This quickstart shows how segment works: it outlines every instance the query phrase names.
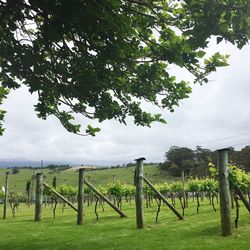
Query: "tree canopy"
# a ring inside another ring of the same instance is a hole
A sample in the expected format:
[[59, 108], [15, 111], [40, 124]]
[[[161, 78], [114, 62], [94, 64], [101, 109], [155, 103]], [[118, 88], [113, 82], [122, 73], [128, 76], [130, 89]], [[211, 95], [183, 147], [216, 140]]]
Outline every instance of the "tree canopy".
[[186, 171], [190, 172], [190, 171], [194, 166], [194, 157], [195, 155], [192, 149], [186, 147], [182, 147], [172, 146], [166, 154], [165, 153], [166, 160], [162, 167], [168, 170], [175, 175], [180, 175], [181, 171]]
[[[107, 0], [103, 1], [95, 0], [86, 1], [82, 0], [0, 0], [0, 104], [10, 90], [14, 90], [23, 85], [28, 86], [30, 93], [38, 93], [38, 102], [35, 107], [38, 117], [45, 119], [51, 115], [56, 116], [67, 130], [74, 133], [80, 133], [80, 125], [74, 123], [74, 114], [82, 114], [85, 118], [96, 119], [100, 122], [109, 119], [115, 119], [122, 123], [126, 123], [126, 116], [132, 116], [136, 125], [149, 126], [154, 121], [164, 122], [160, 114], [151, 114], [143, 110], [141, 106], [141, 101], [147, 101], [161, 107], [172, 111], [182, 98], [187, 98], [191, 91], [189, 84], [185, 79], [178, 81], [175, 76], [170, 74], [168, 69], [174, 66], [186, 69], [194, 76], [194, 82], [204, 83], [208, 81], [207, 76], [218, 67], [227, 65], [227, 57], [216, 53], [212, 57], [207, 56], [205, 50], [212, 36], [216, 37], [218, 43], [225, 40], [241, 48], [248, 42], [250, 21], [249, 16], [249, 0], [173, 0]], [[86, 129], [87, 134], [94, 135], [99, 129], [88, 125]], [[4, 111], [0, 109], [0, 135], [3, 131]]]
[[[160, 167], [171, 172], [169, 173], [176, 176], [180, 176], [182, 170], [185, 170], [187, 174], [190, 174], [194, 176], [207, 176], [209, 172], [210, 164], [215, 165], [217, 164], [217, 151], [215, 151], [198, 146], [197, 145], [195, 150], [186, 147], [182, 147], [172, 146], [165, 154], [165, 162], [161, 163]], [[250, 172], [250, 144], [241, 149], [237, 150], [231, 147], [229, 153], [229, 164], [234, 165], [249, 172]]]

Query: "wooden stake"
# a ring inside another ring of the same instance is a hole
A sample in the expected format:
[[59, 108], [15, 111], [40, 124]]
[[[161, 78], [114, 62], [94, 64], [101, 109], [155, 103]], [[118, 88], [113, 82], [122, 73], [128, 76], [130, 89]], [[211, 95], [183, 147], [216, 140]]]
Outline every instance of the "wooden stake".
[[143, 202], [144, 198], [143, 197], [143, 160], [145, 160], [145, 158], [138, 158], [140, 159], [136, 159], [137, 163], [135, 175], [136, 194], [135, 198], [136, 206], [136, 219], [137, 229], [143, 229], [144, 227], [144, 221]]
[[186, 207], [186, 200], [185, 185], [185, 174], [184, 170], [181, 170], [182, 184], [183, 199], [184, 210]]
[[4, 203], [3, 212], [3, 219], [6, 219], [7, 208], [8, 196], [8, 178], [9, 172], [6, 172], [5, 187]]
[[77, 221], [77, 225], [82, 225], [83, 221], [83, 194], [84, 190], [83, 189], [83, 177], [84, 169], [79, 169], [79, 173], [78, 186], [78, 198], [77, 196], [78, 202], [78, 206]]
[[35, 212], [35, 221], [41, 221], [42, 219], [42, 213], [43, 195], [43, 173], [37, 173], [36, 176], [36, 195]]
[[231, 225], [231, 219], [230, 194], [228, 176], [228, 166], [227, 168], [228, 162], [228, 150], [230, 149], [222, 149], [217, 151], [218, 153], [218, 172], [219, 186], [220, 202], [221, 222], [221, 232], [222, 236], [229, 236], [232, 234]]

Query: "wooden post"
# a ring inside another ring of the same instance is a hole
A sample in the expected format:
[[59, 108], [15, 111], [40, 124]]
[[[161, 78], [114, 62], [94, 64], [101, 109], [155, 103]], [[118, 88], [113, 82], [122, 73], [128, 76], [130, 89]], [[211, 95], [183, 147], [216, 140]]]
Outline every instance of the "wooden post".
[[230, 194], [228, 176], [228, 167], [227, 169], [228, 161], [228, 153], [229, 149], [225, 149], [217, 150], [218, 154], [218, 172], [219, 186], [220, 202], [221, 222], [221, 230], [222, 236], [229, 236], [232, 234], [231, 227], [231, 215], [230, 198]]
[[112, 178], [112, 183], [115, 183], [115, 175], [113, 175]]
[[8, 178], [9, 172], [6, 172], [5, 187], [4, 201], [3, 214], [3, 219], [6, 219], [7, 206], [8, 198]]
[[135, 175], [136, 194], [135, 198], [136, 208], [136, 217], [137, 229], [142, 229], [144, 228], [143, 215], [144, 217], [143, 208], [143, 160], [145, 160], [145, 158], [140, 158], [135, 160], [137, 163]]
[[186, 200], [185, 185], [185, 171], [183, 170], [181, 170], [182, 184], [183, 199], [184, 208], [186, 208]]
[[43, 173], [37, 173], [36, 176], [36, 193], [35, 210], [35, 221], [41, 221], [42, 219], [42, 213], [43, 195]]
[[84, 169], [81, 169], [80, 167], [79, 171], [78, 188], [78, 198], [77, 196], [78, 202], [78, 206], [77, 221], [77, 225], [82, 225], [83, 221], [83, 191], [84, 193], [83, 186], [83, 177]]

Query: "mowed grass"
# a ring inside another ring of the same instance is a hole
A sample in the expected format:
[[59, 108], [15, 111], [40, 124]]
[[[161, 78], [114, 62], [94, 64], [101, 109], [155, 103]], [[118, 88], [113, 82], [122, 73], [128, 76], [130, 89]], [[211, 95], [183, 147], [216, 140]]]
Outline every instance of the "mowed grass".
[[[90, 177], [90, 182], [96, 185], [104, 185], [108, 183], [112, 182], [114, 174], [116, 181], [120, 181], [126, 183], [133, 183], [134, 173], [134, 167], [130, 167], [126, 168], [119, 168], [88, 171], [85, 172], [85, 178]], [[12, 190], [14, 189], [14, 185], [16, 185], [18, 192], [24, 192], [26, 187], [26, 182], [31, 179], [32, 175], [36, 173], [37, 171], [29, 169], [20, 169], [20, 172], [16, 174], [11, 174], [13, 170], [9, 169], [0, 169], [0, 186], [4, 186], [5, 180], [5, 175], [6, 171], [10, 171], [9, 178], [9, 189]], [[64, 170], [66, 171], [57, 172], [47, 169], [43, 169], [46, 181], [51, 184], [54, 176], [58, 177], [57, 178], [57, 183], [60, 184], [66, 182], [71, 185], [77, 186], [78, 174], [72, 171]], [[153, 182], [161, 182], [173, 180], [173, 178], [169, 176], [167, 171], [163, 170], [157, 165], [148, 165], [144, 167], [144, 172], [148, 174], [149, 179]]]
[[[76, 225], [76, 214], [72, 209], [66, 208], [63, 214], [59, 205], [57, 210], [56, 219], [52, 219], [52, 211], [50, 206], [43, 209], [43, 220], [40, 222], [34, 222], [34, 207], [27, 208], [24, 204], [20, 206], [15, 218], [11, 217], [10, 210], [8, 210], [8, 216], [6, 220], [0, 220], [0, 249], [26, 250], [39, 249], [68, 249], [88, 249], [92, 250], [99, 249], [171, 249], [175, 250], [180, 249], [244, 249], [250, 249], [250, 216], [244, 207], [241, 204], [239, 227], [238, 229], [233, 229], [233, 235], [230, 237], [224, 237], [220, 236], [220, 222], [219, 211], [214, 212], [207, 201], [202, 201], [200, 209], [200, 214], [196, 214], [196, 204], [190, 201], [189, 206], [186, 210], [185, 221], [179, 221], [171, 211], [166, 206], [162, 206], [159, 218], [159, 223], [155, 223], [155, 218], [157, 206], [154, 202], [151, 208], [145, 208], [145, 228], [141, 230], [136, 229], [135, 220], [135, 206], [124, 203], [123, 210], [128, 216], [128, 218], [121, 218], [105, 204], [105, 213], [99, 209], [99, 221], [97, 221], [94, 212], [94, 205], [85, 208], [85, 215], [83, 225]], [[2, 215], [2, 206], [0, 206], [0, 212]], [[232, 216], [234, 218], [234, 209]]]

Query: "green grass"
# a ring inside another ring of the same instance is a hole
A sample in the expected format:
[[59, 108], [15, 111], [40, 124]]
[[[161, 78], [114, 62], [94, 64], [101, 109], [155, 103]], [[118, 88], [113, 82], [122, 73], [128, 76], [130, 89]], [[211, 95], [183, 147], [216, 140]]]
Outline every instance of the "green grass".
[[[185, 221], [179, 221], [172, 212], [163, 205], [159, 217], [159, 223], [155, 224], [156, 204], [154, 203], [152, 208], [145, 208], [145, 229], [141, 230], [135, 229], [135, 209], [134, 205], [124, 204], [123, 210], [129, 217], [121, 219], [115, 212], [105, 205], [105, 212], [99, 211], [99, 221], [95, 221], [94, 206], [86, 207], [85, 211], [84, 224], [80, 226], [76, 226], [76, 214], [72, 209], [68, 208], [62, 213], [59, 205], [57, 212], [56, 219], [52, 219], [52, 212], [50, 207], [44, 208], [43, 219], [41, 222], [34, 222], [34, 207], [27, 208], [25, 205], [20, 206], [15, 218], [12, 218], [9, 210], [7, 220], [0, 220], [0, 249], [26, 250], [39, 249], [68, 249], [88, 249], [92, 250], [99, 249], [168, 249], [194, 249], [249, 249], [250, 243], [250, 217], [245, 208], [241, 205], [240, 215], [239, 228], [233, 230], [233, 235], [230, 237], [224, 237], [220, 236], [220, 224], [219, 211], [214, 212], [208, 202], [202, 202], [200, 210], [200, 214], [196, 214], [195, 202], [190, 201], [189, 207], [186, 211]], [[0, 214], [2, 214], [2, 206], [0, 206]]]
[[[105, 212], [99, 211], [99, 221], [96, 221], [93, 205], [85, 208], [84, 224], [80, 226], [76, 226], [76, 214], [72, 209], [66, 208], [63, 214], [59, 205], [57, 212], [56, 219], [52, 219], [52, 211], [50, 207], [44, 208], [42, 221], [38, 223], [33, 221], [34, 217], [34, 207], [27, 208], [24, 204], [20, 206], [15, 218], [12, 218], [9, 207], [6, 221], [0, 218], [0, 249], [6, 250], [55, 249], [91, 249], [132, 249], [193, 249], [249, 249], [250, 243], [250, 216], [242, 204], [240, 214], [239, 228], [233, 230], [233, 235], [227, 238], [220, 236], [220, 218], [219, 210], [215, 213], [207, 201], [202, 203], [200, 210], [200, 214], [196, 214], [195, 202], [190, 201], [189, 207], [186, 211], [185, 220], [180, 222], [171, 211], [166, 206], [162, 206], [159, 218], [159, 223], [155, 224], [155, 218], [157, 207], [155, 202], [151, 208], [145, 208], [145, 230], [139, 230], [135, 229], [135, 206], [124, 203], [123, 210], [129, 217], [122, 219], [105, 204]], [[92, 183], [96, 185], [100, 184], [104, 184], [112, 181], [112, 177], [114, 174], [119, 181], [133, 183], [133, 168], [125, 168], [119, 169], [100, 170], [87, 172], [85, 176], [90, 176]], [[33, 170], [20, 170], [20, 173], [9, 176], [9, 184], [11, 190], [16, 185], [19, 192], [24, 191], [26, 182], [32, 176]], [[49, 170], [43, 170], [47, 180], [51, 184], [52, 178], [56, 175], [59, 183], [63, 183], [65, 178], [69, 184], [77, 185], [77, 174], [72, 172], [66, 171], [59, 173], [54, 173]], [[156, 166], [145, 166], [145, 170], [148, 174], [149, 178], [152, 182], [171, 181], [167, 173]], [[3, 185], [5, 176], [6, 169], [0, 169], [0, 185]], [[2, 205], [0, 205], [0, 216], [2, 216]], [[181, 211], [178, 203], [178, 210]], [[235, 213], [233, 209], [233, 218]]]
[[[106, 169], [102, 170], [86, 171], [85, 173], [85, 177], [90, 176], [90, 181], [95, 185], [101, 185], [106, 184], [112, 182], [113, 176], [115, 174], [115, 180], [120, 180], [118, 181], [129, 183], [133, 183], [134, 173], [134, 167], [128, 167], [130, 168]], [[27, 180], [30, 180], [32, 175], [35, 171], [28, 169], [20, 169], [20, 173], [16, 174], [10, 174], [9, 176], [9, 186], [10, 190], [14, 190], [13, 189], [16, 184], [18, 192], [24, 192], [25, 190]], [[52, 183], [53, 176], [57, 176], [57, 184], [64, 183], [65, 178], [70, 185], [77, 186], [77, 180], [78, 176], [76, 172], [70, 171], [54, 172], [45, 168], [43, 171], [45, 176], [48, 183]], [[156, 165], [150, 165], [144, 167], [144, 172], [149, 174], [148, 176], [152, 182], [160, 182], [172, 180], [172, 178], [168, 176], [168, 172], [161, 169]], [[5, 174], [7, 170], [11, 173], [11, 169], [0, 169], [0, 186], [3, 186], [5, 182]]]

